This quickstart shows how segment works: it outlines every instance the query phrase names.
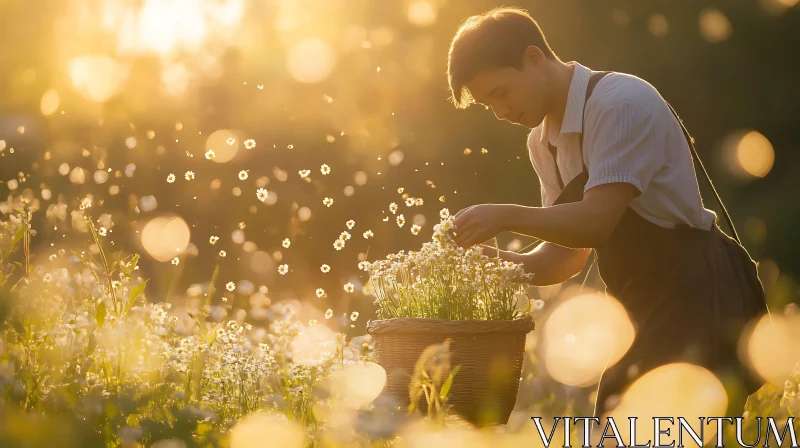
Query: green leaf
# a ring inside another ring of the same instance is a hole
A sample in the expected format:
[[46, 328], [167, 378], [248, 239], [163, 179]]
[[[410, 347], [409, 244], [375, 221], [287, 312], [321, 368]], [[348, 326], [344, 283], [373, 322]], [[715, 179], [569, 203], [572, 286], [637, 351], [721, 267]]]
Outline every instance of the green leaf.
[[24, 236], [25, 226], [23, 225], [17, 232], [14, 236], [11, 242], [11, 244], [7, 252], [5, 257], [8, 258], [13, 251], [17, 243], [18, 245], [19, 241], [21, 241]]
[[441, 400], [445, 400], [448, 394], [453, 382], [454, 377], [460, 369], [461, 365], [457, 365], [451, 372], [444, 383], [441, 390], [439, 395]]
[[106, 308], [105, 303], [102, 299], [97, 307], [96, 311], [96, 315], [95, 315], [98, 326], [101, 327], [103, 326], [106, 315]]
[[133, 305], [136, 298], [143, 293], [148, 280], [144, 280], [138, 284], [131, 290], [128, 303], [125, 309], [123, 314], [127, 312]]

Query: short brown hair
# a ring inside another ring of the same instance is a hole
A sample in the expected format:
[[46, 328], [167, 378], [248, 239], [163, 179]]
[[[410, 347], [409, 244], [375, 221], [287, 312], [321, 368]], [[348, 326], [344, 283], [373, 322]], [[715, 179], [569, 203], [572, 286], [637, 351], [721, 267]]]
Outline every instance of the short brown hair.
[[483, 14], [470, 17], [461, 25], [451, 43], [448, 58], [448, 78], [453, 102], [457, 108], [466, 108], [474, 99], [464, 85], [469, 82], [482, 70], [509, 66], [521, 69], [523, 61], [523, 55], [527, 47], [532, 45], [537, 47], [550, 59], [558, 59], [548, 44], [538, 24], [525, 10], [512, 7], [503, 7], [493, 9]]

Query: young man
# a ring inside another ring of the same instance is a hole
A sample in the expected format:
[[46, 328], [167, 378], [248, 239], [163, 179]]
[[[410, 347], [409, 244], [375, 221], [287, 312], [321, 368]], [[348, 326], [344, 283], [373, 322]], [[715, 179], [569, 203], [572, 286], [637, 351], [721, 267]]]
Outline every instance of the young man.
[[[580, 273], [593, 248], [607, 292], [624, 305], [636, 329], [634, 344], [618, 363], [604, 372], [598, 391], [596, 410], [597, 417], [610, 410], [638, 370], [640, 375], [656, 367], [673, 362], [690, 362], [712, 370], [728, 387], [729, 415], [741, 415], [745, 398], [759, 386], [737, 358], [737, 343], [745, 323], [767, 311], [755, 264], [740, 243], [724, 234], [717, 225], [717, 215], [703, 206], [693, 165], [691, 140], [676, 115], [652, 85], [630, 74], [593, 72], [577, 62], [564, 63], [552, 52], [536, 22], [523, 10], [502, 7], [468, 19], [457, 32], [450, 47], [448, 69], [450, 88], [456, 107], [463, 108], [474, 102], [490, 107], [498, 118], [532, 129], [528, 139], [530, 157], [541, 184], [542, 208], [509, 204], [480, 204], [461, 210], [455, 217], [455, 239], [461, 247], [482, 243], [502, 231], [513, 231], [538, 238], [544, 242], [527, 255], [502, 251], [501, 258], [524, 263], [525, 269], [535, 274], [536, 285], [558, 284]], [[484, 246], [485, 253], [495, 255], [495, 250]]]

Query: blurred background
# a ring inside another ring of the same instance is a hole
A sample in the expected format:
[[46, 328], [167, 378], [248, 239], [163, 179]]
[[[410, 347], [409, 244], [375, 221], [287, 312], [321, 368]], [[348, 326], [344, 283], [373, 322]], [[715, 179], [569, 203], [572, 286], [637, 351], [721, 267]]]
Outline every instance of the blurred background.
[[[330, 307], [344, 332], [364, 334], [364, 322], [374, 315], [371, 295], [363, 294], [367, 276], [358, 270], [358, 261], [379, 259], [399, 250], [416, 250], [429, 239], [441, 207], [454, 213], [468, 205], [487, 202], [540, 205], [539, 186], [526, 149], [526, 130], [495, 119], [491, 111], [476, 107], [459, 112], [447, 101], [446, 56], [450, 40], [463, 19], [500, 5], [489, 0], [0, 0], [0, 197], [22, 193], [40, 204], [34, 219], [33, 257], [44, 258], [86, 248], [91, 239], [80, 208], [82, 200], [93, 204], [87, 211], [103, 232], [106, 251], [140, 252], [149, 300], [180, 303], [206, 292], [215, 265], [219, 265], [217, 289], [231, 281], [237, 288], [218, 294], [213, 301], [228, 310], [247, 309], [284, 299], [301, 299], [321, 315]], [[599, 70], [624, 71], [641, 77], [655, 86], [683, 118], [751, 256], [758, 261], [770, 308], [778, 312], [798, 301], [800, 268], [800, 186], [798, 60], [795, 47], [800, 40], [800, 10], [797, 0], [592, 0], [517, 0], [537, 19], [558, 57]], [[503, 234], [501, 248], [520, 250], [531, 241]], [[719, 212], [704, 180], [700, 181], [706, 206]], [[344, 230], [351, 234], [341, 251], [333, 246]], [[559, 287], [534, 290], [534, 296], [551, 297]], [[353, 325], [348, 317], [355, 309], [363, 316]]]

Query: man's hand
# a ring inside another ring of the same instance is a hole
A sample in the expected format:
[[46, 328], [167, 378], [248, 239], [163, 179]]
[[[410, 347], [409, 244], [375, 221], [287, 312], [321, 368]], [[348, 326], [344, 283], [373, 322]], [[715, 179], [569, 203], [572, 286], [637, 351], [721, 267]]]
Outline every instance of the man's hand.
[[469, 247], [492, 238], [502, 231], [505, 224], [507, 206], [503, 204], [479, 204], [460, 210], [454, 217], [454, 238], [456, 243], [462, 247]]

